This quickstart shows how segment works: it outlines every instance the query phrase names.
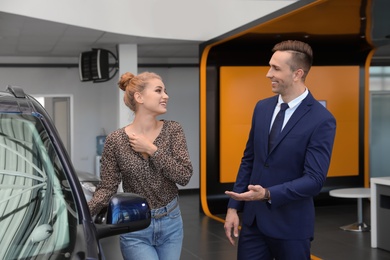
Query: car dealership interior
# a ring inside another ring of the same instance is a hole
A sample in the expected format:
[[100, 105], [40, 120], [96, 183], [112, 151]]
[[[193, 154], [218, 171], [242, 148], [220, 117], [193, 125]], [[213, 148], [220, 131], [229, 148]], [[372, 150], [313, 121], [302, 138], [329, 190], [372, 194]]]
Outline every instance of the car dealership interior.
[[[139, 73], [149, 71], [159, 74], [164, 81], [169, 97], [166, 114], [159, 116], [163, 119], [178, 121], [183, 127], [193, 168], [193, 176], [186, 186], [178, 185], [184, 232], [181, 260], [236, 259], [237, 247], [231, 245], [225, 235], [224, 224], [229, 197], [224, 192], [233, 188], [250, 129], [252, 113], [257, 101], [273, 95], [270, 82], [266, 77], [272, 47], [282, 40], [299, 40], [311, 44], [314, 54], [313, 65], [306, 81], [307, 87], [314, 95], [336, 118], [337, 128], [329, 170], [323, 187], [313, 200], [316, 212], [314, 238], [311, 244], [311, 260], [328, 259], [336, 260], [390, 259], [390, 159], [390, 111], [390, 3], [386, 0], [263, 0], [241, 1], [237, 0], [163, 1], [91, 1], [2, 0], [0, 4], [0, 90], [6, 90], [8, 85], [20, 87], [43, 106], [50, 117], [72, 165], [85, 179], [82, 189], [88, 189], [87, 199], [91, 198], [95, 185], [99, 182], [101, 157], [107, 135], [133, 121], [134, 115], [123, 102], [123, 94], [117, 84], [121, 75], [126, 72]], [[117, 235], [99, 239], [105, 259], [122, 259]], [[10, 136], [20, 136], [16, 131], [19, 124], [28, 132], [30, 123], [12, 123], [12, 128], [3, 129], [0, 144], [6, 145]], [[14, 181], [1, 177], [10, 165], [0, 168], [0, 194], [8, 194], [7, 188]], [[8, 150], [0, 146], [0, 164], [7, 165]], [[8, 217], [4, 201], [0, 199], [0, 223]], [[0, 250], [6, 243], [0, 237]], [[0, 113], [9, 113], [3, 107]], [[14, 148], [13, 156], [19, 152]]]

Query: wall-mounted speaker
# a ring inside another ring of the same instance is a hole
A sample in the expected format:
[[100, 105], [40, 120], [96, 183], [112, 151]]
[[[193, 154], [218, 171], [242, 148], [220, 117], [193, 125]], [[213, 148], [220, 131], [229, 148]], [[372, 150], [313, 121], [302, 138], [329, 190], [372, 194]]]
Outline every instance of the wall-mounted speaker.
[[[102, 82], [107, 81], [113, 77], [110, 77], [110, 72], [109, 55], [111, 55], [117, 60], [114, 54], [107, 50], [101, 49], [92, 49], [92, 51], [82, 52], [79, 57], [79, 72], [81, 81], [87, 81]], [[117, 61], [116, 64], [117, 66]]]

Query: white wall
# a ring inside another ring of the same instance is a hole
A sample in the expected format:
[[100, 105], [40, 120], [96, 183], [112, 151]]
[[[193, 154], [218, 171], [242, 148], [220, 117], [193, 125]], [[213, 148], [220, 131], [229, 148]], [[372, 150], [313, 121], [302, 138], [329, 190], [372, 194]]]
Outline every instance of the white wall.
[[[118, 90], [117, 83], [119, 75], [115, 76], [112, 80], [102, 83], [80, 82], [77, 68], [14, 68], [0, 67], [0, 89], [5, 89], [8, 84], [23, 87], [26, 93], [34, 95], [57, 95], [61, 94], [73, 96], [73, 110], [72, 152], [71, 157], [75, 168], [84, 171], [94, 173], [95, 169], [96, 141], [96, 136], [101, 135], [104, 128], [107, 133], [114, 131], [117, 127], [118, 117]], [[168, 112], [164, 118], [175, 120], [182, 124], [187, 137], [190, 154], [194, 167], [194, 175], [189, 185], [183, 188], [199, 188], [199, 77], [198, 68], [140, 68], [139, 72], [147, 70], [156, 72], [161, 75], [166, 85], [170, 98], [168, 106]]]

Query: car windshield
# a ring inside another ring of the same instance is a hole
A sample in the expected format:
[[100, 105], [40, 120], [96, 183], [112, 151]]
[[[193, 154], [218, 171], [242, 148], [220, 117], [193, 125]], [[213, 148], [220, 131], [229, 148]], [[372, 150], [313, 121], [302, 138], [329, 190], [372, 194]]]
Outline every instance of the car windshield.
[[77, 229], [78, 216], [72, 192], [62, 166], [39, 114], [33, 115], [26, 115], [15, 113], [0, 113], [0, 259], [69, 259], [73, 248]]

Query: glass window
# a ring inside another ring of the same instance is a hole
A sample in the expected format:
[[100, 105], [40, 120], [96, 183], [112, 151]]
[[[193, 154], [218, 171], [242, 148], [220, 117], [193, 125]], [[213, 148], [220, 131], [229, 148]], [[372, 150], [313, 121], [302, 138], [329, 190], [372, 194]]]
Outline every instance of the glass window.
[[385, 67], [379, 66], [374, 66], [370, 67], [370, 91], [390, 91], [390, 66], [383, 66]]
[[72, 193], [62, 166], [47, 132], [39, 118], [31, 115], [13, 114], [0, 114], [0, 249], [0, 259], [23, 259], [27, 258], [48, 259], [69, 259], [71, 253], [74, 246], [78, 217], [77, 211]]

